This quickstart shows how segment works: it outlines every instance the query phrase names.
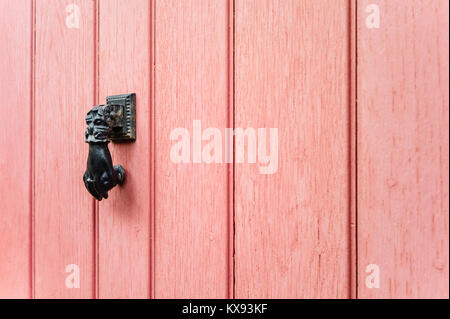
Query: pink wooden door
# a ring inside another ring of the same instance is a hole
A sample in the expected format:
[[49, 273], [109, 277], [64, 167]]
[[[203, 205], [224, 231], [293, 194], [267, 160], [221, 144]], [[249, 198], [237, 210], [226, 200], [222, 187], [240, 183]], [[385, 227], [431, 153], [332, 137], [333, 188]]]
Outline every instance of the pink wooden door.
[[[0, 143], [0, 298], [449, 298], [449, 203], [448, 40], [449, 8], [446, 0], [323, 0], [213, 0], [31, 0], [1, 0], [0, 5], [0, 86], [2, 128]], [[85, 115], [93, 105], [104, 103], [107, 95], [136, 92], [137, 114], [137, 140], [130, 144], [109, 144], [113, 160], [127, 169], [127, 184], [111, 190], [109, 198], [98, 203], [85, 190], [82, 180], [89, 147], [84, 141]], [[177, 128], [190, 134], [188, 163], [177, 163], [172, 157], [175, 141], [170, 137]], [[211, 152], [206, 148], [218, 135], [221, 147]], [[227, 140], [227, 128], [234, 129], [235, 135]], [[271, 150], [276, 155], [264, 162]]]

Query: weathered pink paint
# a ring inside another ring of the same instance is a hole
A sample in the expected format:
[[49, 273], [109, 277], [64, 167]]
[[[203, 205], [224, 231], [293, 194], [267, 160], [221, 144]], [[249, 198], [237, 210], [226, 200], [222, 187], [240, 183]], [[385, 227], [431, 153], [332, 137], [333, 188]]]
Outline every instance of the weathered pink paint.
[[[448, 298], [448, 222], [449, 97], [448, 2], [443, 0], [363, 0], [177, 1], [103, 0], [49, 1], [1, 0], [0, 5], [0, 41], [5, 44], [0, 53], [0, 117], [4, 119], [0, 139], [0, 298], [23, 298], [265, 298], [378, 298], [421, 297]], [[183, 126], [192, 132], [192, 120], [202, 120], [202, 127], [277, 127], [279, 131], [279, 165], [275, 175], [261, 175], [254, 164], [174, 164], [170, 159], [170, 130]], [[95, 104], [103, 103], [107, 95], [131, 92], [137, 93], [137, 141], [132, 144], [110, 145], [114, 163], [124, 164], [128, 175], [126, 185], [111, 190], [109, 199], [97, 204], [83, 187], [82, 176], [85, 169], [88, 147], [84, 142], [85, 114]], [[382, 22], [379, 29], [368, 29], [365, 24], [367, 4], [379, 4]], [[370, 289], [365, 286], [367, 264], [380, 266], [380, 288]], [[66, 288], [67, 266], [73, 264], [80, 266], [80, 288]], [[65, 9], [72, 3], [79, 7], [78, 28], [73, 25], [76, 12]]]
[[150, 2], [138, 0], [127, 1], [101, 0], [99, 4], [99, 34], [98, 38], [99, 48], [98, 67], [99, 103], [103, 103], [107, 95], [135, 92], [137, 107], [136, 125], [137, 137], [134, 143], [116, 145], [110, 142], [110, 149], [114, 163], [119, 163], [125, 167], [127, 176], [126, 184], [111, 191], [108, 200], [100, 201], [98, 217], [98, 298], [149, 298], [151, 294], [150, 290], [151, 258], [151, 217], [153, 204], [150, 199], [151, 193], [151, 154], [150, 149], [152, 108], [150, 103], [151, 67]]
[[228, 226], [230, 193], [228, 192], [230, 180], [229, 176], [230, 164], [175, 164], [170, 159], [170, 150], [174, 142], [169, 140], [170, 131], [177, 127], [185, 127], [192, 133], [193, 119], [201, 120], [203, 127], [228, 128], [230, 115], [229, 68], [231, 50], [228, 37], [232, 23], [227, 0], [214, 1], [204, 0], [189, 1], [178, 0], [174, 1], [155, 1], [155, 63], [154, 110], [155, 132], [155, 175], [154, 294], [155, 298], [228, 298], [231, 273], [229, 266], [228, 234], [231, 230]]
[[[394, 0], [375, 1], [380, 7], [380, 29], [367, 29], [366, 24], [366, 7], [374, 1], [358, 1], [358, 173], [358, 297], [366, 298], [449, 298], [449, 129], [449, 12], [448, 1]], [[376, 264], [380, 270], [380, 288], [368, 288], [365, 283], [367, 275], [366, 266]]]
[[31, 167], [32, 163], [31, 154], [31, 145], [32, 81], [32, 8], [30, 1], [0, 1], [0, 43], [4, 43], [0, 55], [0, 116], [2, 120], [0, 138], [0, 298], [28, 298], [32, 296], [31, 287], [32, 264], [31, 252]]
[[[34, 114], [35, 121], [34, 136], [34, 252], [35, 257], [33, 266], [35, 275], [34, 289], [36, 298], [94, 298], [94, 220], [93, 201], [86, 193], [82, 180], [86, 164], [88, 149], [84, 142], [85, 116], [94, 103], [94, 52], [94, 32], [95, 26], [94, 1], [72, 1], [80, 10], [79, 28], [69, 28], [71, 21], [67, 22], [66, 2], [46, 0], [36, 2], [36, 22], [35, 26], [36, 40], [34, 90], [35, 105]], [[73, 272], [66, 273], [66, 267], [71, 264], [78, 265], [80, 272], [80, 288], [70, 288], [66, 287], [66, 277]]]
[[348, 298], [350, 285], [349, 262], [349, 129], [349, 1], [236, 1], [235, 40], [235, 127], [273, 127], [279, 129], [279, 169], [275, 175], [261, 175], [253, 165], [235, 164], [236, 286], [236, 298]]

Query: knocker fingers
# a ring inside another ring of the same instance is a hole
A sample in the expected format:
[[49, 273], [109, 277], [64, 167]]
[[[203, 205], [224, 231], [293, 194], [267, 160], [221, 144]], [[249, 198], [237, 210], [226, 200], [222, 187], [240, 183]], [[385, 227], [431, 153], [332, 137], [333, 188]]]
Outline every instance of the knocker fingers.
[[100, 178], [97, 178], [95, 181], [95, 185], [94, 183], [95, 188], [100, 196], [106, 199], [108, 198], [108, 194], [107, 191], [102, 184]]
[[102, 198], [95, 189], [94, 182], [90, 177], [89, 178], [85, 172], [83, 178], [85, 185], [85, 186], [91, 195], [95, 197], [96, 199], [100, 201]]

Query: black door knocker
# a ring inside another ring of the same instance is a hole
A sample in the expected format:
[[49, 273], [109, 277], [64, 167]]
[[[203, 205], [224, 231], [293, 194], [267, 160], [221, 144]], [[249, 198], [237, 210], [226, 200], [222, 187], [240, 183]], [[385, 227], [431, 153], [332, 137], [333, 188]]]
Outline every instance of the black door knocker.
[[111, 156], [108, 146], [109, 141], [118, 142], [133, 142], [136, 138], [136, 122], [135, 93], [127, 94], [108, 96], [105, 105], [99, 105], [95, 106], [88, 112], [86, 117], [87, 129], [85, 133], [85, 142], [89, 144], [89, 152], [87, 162], [87, 169], [83, 177], [85, 185], [90, 194], [100, 201], [103, 198], [108, 198], [108, 191], [117, 185], [122, 185], [125, 180], [125, 169], [120, 165], [113, 165]]

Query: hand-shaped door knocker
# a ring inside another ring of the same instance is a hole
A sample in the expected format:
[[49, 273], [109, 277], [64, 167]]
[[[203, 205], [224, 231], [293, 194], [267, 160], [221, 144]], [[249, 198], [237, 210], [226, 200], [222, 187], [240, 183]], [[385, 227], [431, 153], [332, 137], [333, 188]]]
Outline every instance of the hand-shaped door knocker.
[[95, 106], [87, 113], [86, 122], [88, 126], [85, 135], [85, 142], [89, 144], [89, 152], [87, 162], [87, 169], [83, 177], [85, 185], [90, 194], [100, 201], [103, 198], [108, 198], [108, 191], [117, 185], [122, 185], [125, 180], [125, 169], [120, 165], [113, 165], [111, 156], [108, 146], [111, 139], [114, 142], [130, 142], [136, 140], [135, 103], [135, 93], [107, 97], [107, 104]]

